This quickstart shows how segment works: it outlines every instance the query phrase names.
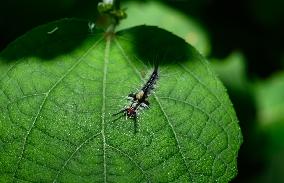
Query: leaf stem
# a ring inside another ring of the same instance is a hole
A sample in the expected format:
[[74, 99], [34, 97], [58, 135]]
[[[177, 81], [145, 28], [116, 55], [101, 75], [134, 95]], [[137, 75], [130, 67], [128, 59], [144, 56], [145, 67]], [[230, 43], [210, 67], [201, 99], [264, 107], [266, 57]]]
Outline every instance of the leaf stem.
[[109, 20], [106, 27], [106, 32], [114, 32], [116, 25], [118, 25], [120, 21], [121, 20], [127, 17], [127, 16], [124, 10], [122, 9], [120, 9], [120, 0], [103, 0], [103, 1], [98, 3], [98, 10], [101, 15], [104, 16], [108, 17], [108, 21]]

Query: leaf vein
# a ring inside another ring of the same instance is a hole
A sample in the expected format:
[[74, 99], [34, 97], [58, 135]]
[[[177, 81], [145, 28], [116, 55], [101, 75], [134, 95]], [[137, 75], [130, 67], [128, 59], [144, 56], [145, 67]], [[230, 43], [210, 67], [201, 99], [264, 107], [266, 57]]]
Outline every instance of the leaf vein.
[[57, 180], [60, 174], [66, 166], [77, 152], [86, 144], [91, 140], [95, 138], [102, 133], [100, 132], [90, 137], [80, 144], [72, 153], [64, 163], [61, 167], [56, 174], [56, 175], [52, 182], [55, 183]]
[[[175, 140], [177, 144], [178, 149], [184, 164], [187, 172], [188, 172], [189, 176], [191, 176], [191, 171], [190, 173], [189, 168], [187, 164], [186, 159], [183, 153], [182, 152], [179, 140], [178, 141], [177, 135], [174, 129], [172, 124], [169, 119], [165, 111], [160, 102], [158, 97], [154, 94], [153, 95], [157, 102], [167, 121], [169, 125], [174, 136]], [[134, 65], [132, 63], [130, 59], [124, 51], [119, 42], [115, 38], [115, 41], [118, 47], [122, 54], [128, 62], [130, 66], [131, 66], [133, 70], [142, 81], [144, 81], [143, 77], [141, 75]]]
[[140, 170], [144, 176], [148, 181], [149, 182], [151, 182], [149, 177], [145, 170], [136, 162], [134, 160], [130, 155], [123, 151], [118, 148], [108, 144], [106, 144], [107, 146], [113, 149], [118, 152], [122, 155], [126, 157]]
[[25, 136], [24, 137], [23, 143], [20, 155], [16, 164], [16, 166], [15, 170], [13, 174], [13, 182], [16, 175], [20, 164], [23, 158], [24, 152], [25, 152], [27, 143], [26, 143], [29, 136], [31, 132], [39, 118], [44, 106], [46, 103], [47, 99], [52, 91], [60, 84], [62, 80], [72, 72], [82, 61], [84, 57], [88, 55], [88, 53], [103, 39], [100, 39], [90, 47], [75, 63], [72, 67], [68, 69], [66, 73], [60, 78], [55, 83], [45, 94], [45, 96], [38, 110], [34, 119]]
[[215, 93], [211, 90], [194, 74], [185, 66], [184, 65], [179, 63], [179, 64], [181, 67], [182, 68], [189, 74], [199, 83], [200, 83], [200, 85], [212, 95], [220, 104], [228, 116], [230, 117], [231, 121], [232, 123], [233, 121], [232, 117], [229, 113], [228, 110], [224, 107], [222, 102], [220, 101], [219, 97], [217, 97]]

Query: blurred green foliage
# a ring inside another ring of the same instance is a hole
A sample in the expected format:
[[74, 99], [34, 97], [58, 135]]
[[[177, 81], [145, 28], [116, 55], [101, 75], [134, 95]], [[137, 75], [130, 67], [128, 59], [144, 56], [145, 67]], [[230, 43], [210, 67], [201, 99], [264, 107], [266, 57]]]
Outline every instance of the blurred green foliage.
[[283, 171], [284, 155], [284, 73], [282, 72], [274, 75], [265, 80], [260, 79], [256, 80], [252, 80], [247, 77], [246, 63], [243, 55], [239, 52], [234, 52], [223, 60], [215, 59], [211, 59], [213, 67], [227, 88], [236, 110], [241, 124], [244, 136], [244, 143], [239, 155], [240, 174], [233, 182], [275, 182], [279, 183], [284, 181]]
[[213, 67], [227, 87], [240, 92], [244, 92], [247, 91], [247, 84], [246, 70], [245, 59], [243, 54], [237, 51], [231, 53], [228, 57], [222, 60], [218, 59], [213, 59], [215, 58], [210, 59], [211, 62]]
[[[284, 123], [284, 72], [280, 73], [278, 73], [271, 77], [266, 80], [261, 80], [255, 84], [255, 94], [257, 105], [258, 116], [258, 120], [264, 128], [268, 126], [274, 125], [280, 123]], [[284, 138], [284, 134], [283, 132], [283, 136]]]
[[122, 4], [122, 9], [124, 6], [127, 10], [128, 17], [126, 20], [122, 21], [117, 30], [123, 29], [134, 26], [146, 24], [144, 25], [154, 25], [169, 31], [185, 39], [189, 43], [199, 50], [203, 55], [208, 55], [210, 52], [210, 45], [208, 36], [206, 32], [202, 26], [198, 22], [192, 18], [169, 6], [157, 1], [143, 2], [130, 1]]

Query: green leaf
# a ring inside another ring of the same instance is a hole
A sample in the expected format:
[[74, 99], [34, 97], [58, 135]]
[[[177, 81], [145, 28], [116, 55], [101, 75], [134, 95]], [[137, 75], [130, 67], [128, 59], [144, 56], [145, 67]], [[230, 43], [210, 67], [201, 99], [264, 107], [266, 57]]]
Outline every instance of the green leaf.
[[284, 146], [283, 142], [284, 138], [284, 115], [283, 117], [284, 109], [284, 100], [283, 96], [284, 88], [284, 72], [279, 72], [281, 73], [276, 74], [270, 78], [264, 81], [260, 81], [253, 85], [254, 86], [255, 98], [257, 110], [257, 118], [259, 127], [265, 135], [268, 146], [264, 151], [271, 156], [281, 152], [283, 154], [284, 150]]
[[261, 80], [253, 84], [254, 91], [257, 111], [257, 115], [258, 129], [265, 138], [265, 144], [262, 148], [262, 151], [265, 156], [265, 162], [267, 167], [267, 171], [266, 171], [258, 182], [284, 182], [283, 173], [283, 169], [284, 143], [283, 145], [284, 137], [284, 100], [283, 96], [284, 90], [284, 73], [283, 71], [276, 74], [265, 80]]
[[188, 15], [186, 15], [177, 10], [162, 3], [157, 1], [151, 1], [141, 2], [133, 1], [123, 2], [121, 6], [127, 8], [127, 15], [128, 15], [127, 19], [123, 20], [118, 27], [118, 29], [123, 29], [135, 26], [142, 25], [148, 25], [157, 26], [164, 29], [169, 31], [186, 40], [190, 44], [194, 46], [199, 51], [204, 55], [208, 55], [210, 52], [210, 47], [209, 38], [206, 32], [202, 26], [198, 22]]
[[[169, 182], [229, 182], [237, 173], [236, 160], [242, 137], [235, 113], [223, 86], [211, 70], [206, 60], [193, 48], [181, 39], [166, 31], [150, 26], [140, 26], [119, 32], [113, 37], [96, 30], [88, 34], [87, 22], [76, 20], [63, 20], [36, 28], [14, 42], [0, 54], [0, 182]], [[123, 117], [117, 120], [113, 115], [130, 103], [124, 98], [141, 87], [152, 71], [154, 62], [159, 64], [159, 78], [155, 92], [149, 97], [150, 107], [142, 111], [138, 117], [138, 132], [134, 133], [134, 121]]]
[[258, 121], [260, 122], [261, 126], [267, 127], [267, 125], [269, 126], [274, 123], [282, 123], [283, 125], [284, 119], [284, 115], [283, 117], [284, 109], [284, 100], [283, 96], [284, 88], [284, 73], [279, 73], [274, 76], [270, 78], [265, 81], [259, 82], [254, 85], [255, 95], [256, 104], [258, 113]]
[[245, 59], [242, 53], [238, 52], [239, 51], [234, 51], [226, 58], [222, 60], [218, 59], [210, 59], [212, 66], [214, 70], [217, 74], [226, 87], [235, 90], [243, 92], [247, 92], [249, 90], [248, 85], [248, 80], [246, 77], [246, 70]]

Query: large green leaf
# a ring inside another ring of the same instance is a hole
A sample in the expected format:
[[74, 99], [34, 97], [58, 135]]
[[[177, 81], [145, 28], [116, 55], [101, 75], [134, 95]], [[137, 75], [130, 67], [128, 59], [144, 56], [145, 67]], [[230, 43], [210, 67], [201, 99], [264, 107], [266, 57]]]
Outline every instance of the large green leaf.
[[[114, 36], [97, 31], [88, 32], [87, 22], [76, 20], [63, 20], [37, 28], [20, 38], [3, 51], [0, 57], [0, 182], [168, 182], [229, 182], [237, 173], [236, 160], [242, 137], [234, 111], [223, 86], [211, 70], [208, 64], [198, 52], [181, 39], [168, 32], [155, 27], [141, 26], [119, 32]], [[142, 111], [138, 118], [138, 132], [134, 133], [133, 120], [123, 117], [118, 120], [112, 115], [130, 103], [124, 98], [141, 87], [152, 71], [154, 62], [158, 63], [160, 76], [155, 91], [149, 98], [150, 108]]]

